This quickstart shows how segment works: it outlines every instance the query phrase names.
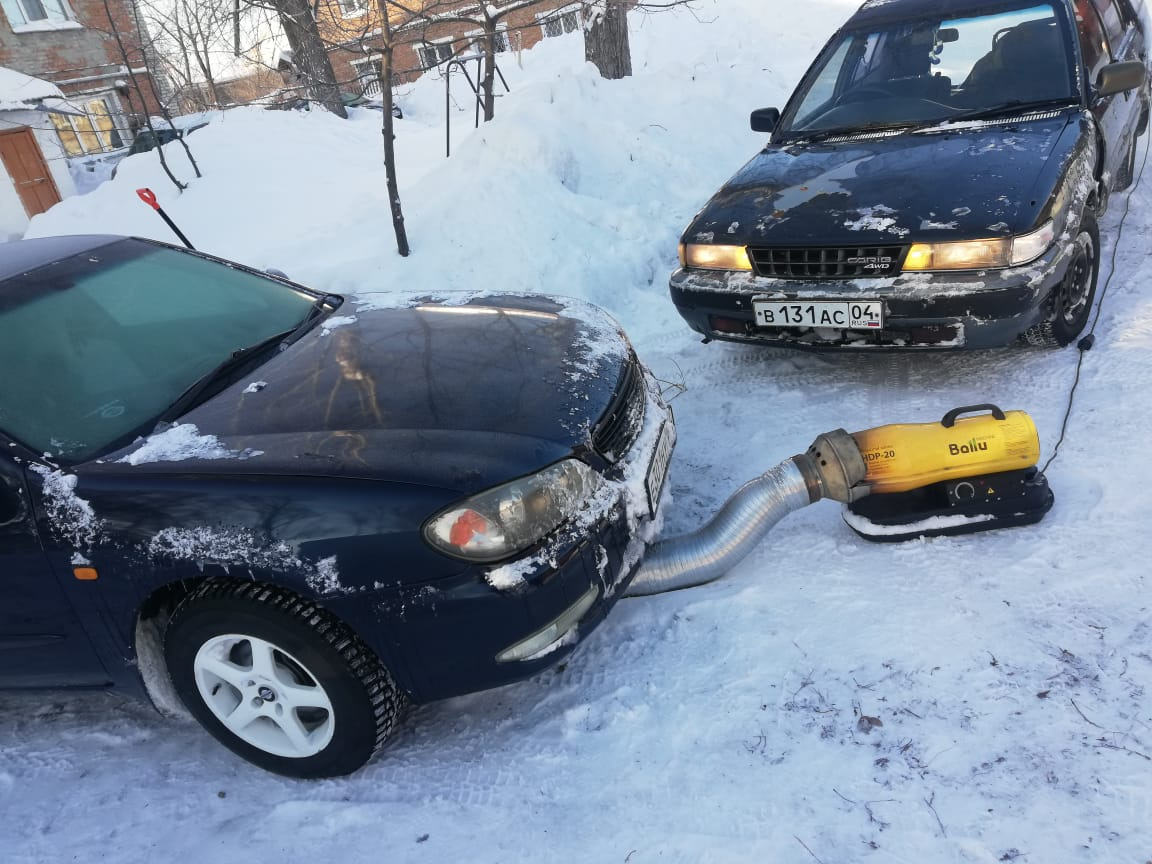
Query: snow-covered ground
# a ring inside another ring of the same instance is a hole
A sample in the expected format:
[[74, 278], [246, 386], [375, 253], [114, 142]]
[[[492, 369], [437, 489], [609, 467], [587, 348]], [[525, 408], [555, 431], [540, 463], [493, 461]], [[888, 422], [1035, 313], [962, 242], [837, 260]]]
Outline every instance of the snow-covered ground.
[[[1152, 379], [1152, 170], [1132, 194], [1119, 248], [1115, 242], [1126, 199], [1117, 199], [1104, 226], [1104, 253], [1116, 262], [1062, 449], [1048, 472], [1057, 504], [1036, 527], [893, 546], [865, 544], [843, 524], [837, 505], [826, 501], [786, 518], [752, 556], [720, 582], [688, 591], [626, 601], [564, 666], [518, 685], [415, 709], [384, 754], [352, 778], [320, 782], [286, 781], [241, 762], [192, 725], [173, 724], [113, 693], [0, 694], [0, 861], [25, 862], [492, 862], [1145, 862], [1152, 858], [1152, 612], [1148, 382]], [[199, 248], [288, 274], [322, 289], [353, 294], [450, 288], [547, 291], [592, 300], [618, 316], [657, 375], [686, 389], [674, 402], [679, 425], [666, 532], [691, 530], [743, 481], [804, 449], [820, 431], [935, 419], [956, 405], [994, 402], [1033, 414], [1047, 458], [1059, 434], [1078, 352], [1007, 350], [974, 354], [831, 356], [699, 344], [671, 308], [666, 289], [679, 231], [710, 193], [762, 143], [746, 126], [749, 109], [782, 103], [814, 52], [856, 0], [698, 0], [694, 9], [632, 17], [635, 76], [609, 83], [583, 65], [579, 37], [550, 40], [504, 69], [513, 91], [499, 100], [497, 120], [474, 133], [460, 81], [451, 159], [444, 160], [443, 83], [429, 80], [407, 91], [396, 142], [412, 257], [395, 256], [379, 152], [379, 115], [364, 111], [345, 123], [325, 115], [233, 110], [189, 140], [205, 175], [178, 196], [149, 154], [122, 162], [118, 178], [35, 219], [29, 234], [122, 232], [172, 238], [132, 191], [146, 184]], [[170, 146], [170, 161], [191, 181], [183, 156]]]

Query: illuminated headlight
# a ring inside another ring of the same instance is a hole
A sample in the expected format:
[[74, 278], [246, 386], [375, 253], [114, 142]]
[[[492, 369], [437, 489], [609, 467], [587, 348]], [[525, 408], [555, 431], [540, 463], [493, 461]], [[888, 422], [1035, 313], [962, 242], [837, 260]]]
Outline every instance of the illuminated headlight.
[[1026, 264], [1036, 259], [1051, 247], [1054, 237], [1053, 223], [1049, 221], [1034, 232], [1016, 237], [932, 244], [913, 244], [907, 256], [903, 267], [903, 271], [970, 270], [1001, 268]]
[[424, 527], [424, 536], [432, 546], [450, 555], [482, 563], [499, 561], [529, 548], [579, 512], [600, 486], [601, 476], [579, 460], [566, 460], [538, 473], [491, 489], [458, 503], [430, 520]]
[[751, 271], [751, 265], [746, 247], [729, 245], [693, 244], [680, 244], [680, 261], [682, 266], [692, 268], [718, 270]]

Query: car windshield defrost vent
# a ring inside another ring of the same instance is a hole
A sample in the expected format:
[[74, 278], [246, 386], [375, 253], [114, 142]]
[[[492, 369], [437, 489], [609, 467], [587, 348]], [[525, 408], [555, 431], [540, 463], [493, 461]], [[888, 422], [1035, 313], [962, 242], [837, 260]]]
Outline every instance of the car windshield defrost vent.
[[609, 462], [615, 462], [626, 453], [640, 431], [643, 422], [645, 406], [644, 379], [638, 361], [633, 357], [626, 365], [619, 385], [609, 409], [600, 420], [592, 434], [593, 448]]
[[756, 275], [765, 277], [795, 279], [828, 278], [848, 278], [890, 276], [898, 273], [904, 250], [901, 246], [870, 247], [749, 248], [749, 253]]

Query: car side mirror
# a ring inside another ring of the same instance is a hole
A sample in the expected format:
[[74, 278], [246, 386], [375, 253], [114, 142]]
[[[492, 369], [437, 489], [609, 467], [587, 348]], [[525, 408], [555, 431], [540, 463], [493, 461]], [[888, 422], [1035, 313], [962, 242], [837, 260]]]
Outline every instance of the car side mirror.
[[752, 111], [750, 118], [750, 123], [752, 131], [767, 133], [772, 133], [778, 124], [780, 119], [780, 111], [776, 108], [765, 108]]
[[276, 268], [266, 268], [264, 272], [269, 275], [288, 281], [291, 281], [286, 273]]
[[1147, 69], [1142, 61], [1112, 62], [1104, 67], [1099, 72], [1096, 83], [1097, 96], [1104, 97], [1130, 90], [1141, 86], [1147, 78], [1148, 74]]

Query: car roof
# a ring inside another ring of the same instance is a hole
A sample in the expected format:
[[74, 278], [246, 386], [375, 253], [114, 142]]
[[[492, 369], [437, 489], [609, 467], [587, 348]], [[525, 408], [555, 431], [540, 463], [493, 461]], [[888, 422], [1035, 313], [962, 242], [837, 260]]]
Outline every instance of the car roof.
[[[853, 29], [900, 20], [940, 17], [952, 18], [961, 15], [1000, 6], [1009, 7], [1018, 4], [1011, 0], [929, 0], [867, 0], [845, 24], [845, 29]], [[1055, 6], [1062, 6], [1061, 0], [1035, 0], [1034, 5], [1049, 3]], [[1018, 5], [1028, 5], [1027, 0], [1023, 0]]]
[[117, 235], [68, 235], [7, 242], [0, 245], [0, 281], [7, 279], [64, 258], [108, 245], [127, 238]]

